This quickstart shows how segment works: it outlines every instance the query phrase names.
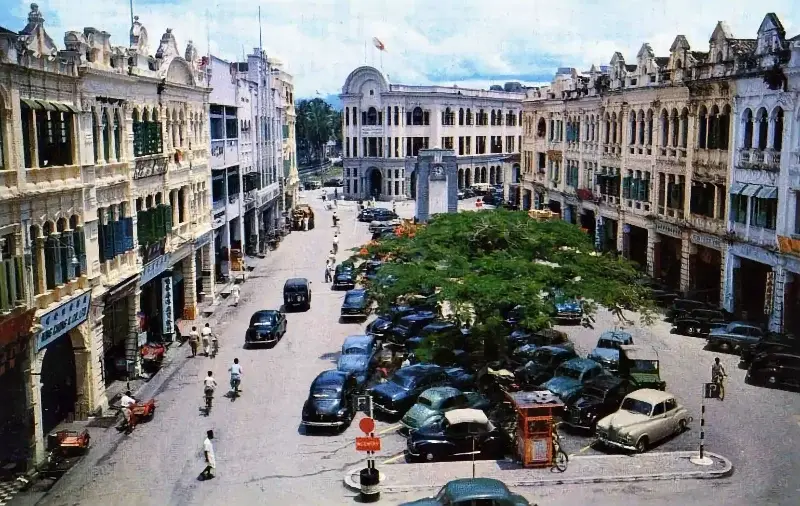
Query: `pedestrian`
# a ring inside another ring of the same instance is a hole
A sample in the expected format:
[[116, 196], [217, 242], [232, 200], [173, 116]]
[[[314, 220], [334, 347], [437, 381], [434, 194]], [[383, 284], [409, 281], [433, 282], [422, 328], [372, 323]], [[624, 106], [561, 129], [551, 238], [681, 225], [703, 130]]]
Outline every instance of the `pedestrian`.
[[200, 337], [199, 333], [197, 330], [196, 326], [193, 326], [191, 331], [189, 335], [189, 343], [191, 350], [191, 356], [194, 357], [196, 356]]
[[202, 343], [205, 356], [208, 357], [210, 351], [209, 346], [210, 348], [210, 340], [212, 332], [209, 323], [206, 323], [204, 327], [201, 332]]
[[200, 475], [201, 479], [205, 480], [214, 478], [216, 470], [216, 464], [214, 450], [212, 442], [214, 435], [212, 430], [207, 430], [207, 436], [203, 442], [203, 450], [206, 466]]
[[325, 283], [332, 282], [333, 278], [332, 276], [333, 266], [329, 258], [327, 261], [326, 259], [325, 274]]
[[308, 231], [309, 219], [307, 216], [304, 216], [302, 220], [303, 220], [303, 227], [304, 231]]
[[392, 202], [392, 211], [396, 214], [397, 209], [396, 206], [396, 202], [394, 199]]
[[339, 238], [338, 234], [335, 234], [333, 240], [333, 250], [334, 254], [337, 254], [338, 253], [339, 243]]
[[332, 249], [329, 254], [328, 260], [329, 260], [332, 265], [335, 265], [336, 261], [336, 255]]
[[335, 188], [334, 193], [334, 200], [338, 199], [338, 188]]
[[240, 289], [238, 285], [236, 284], [235, 283], [231, 289], [231, 295], [234, 307], [238, 307], [239, 302], [240, 298]]

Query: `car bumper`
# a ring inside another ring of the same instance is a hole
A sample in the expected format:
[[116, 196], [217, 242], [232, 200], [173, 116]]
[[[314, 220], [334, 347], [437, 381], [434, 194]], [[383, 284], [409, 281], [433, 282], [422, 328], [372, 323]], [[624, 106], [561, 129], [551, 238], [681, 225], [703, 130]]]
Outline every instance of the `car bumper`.
[[300, 423], [304, 426], [317, 427], [339, 427], [343, 426], [346, 422], [342, 421], [329, 422], [311, 421], [305, 421], [305, 420]]
[[598, 441], [602, 444], [612, 447], [621, 449], [629, 451], [637, 451], [636, 447], [632, 444], [627, 443], [623, 443], [610, 439], [603, 437], [598, 437]]
[[332, 286], [334, 289], [345, 288], [352, 289], [356, 286], [354, 282], [333, 282]]
[[263, 344], [270, 344], [275, 342], [278, 340], [277, 336], [273, 334], [273, 335], [262, 337], [255, 339], [250, 339], [246, 340], [246, 344], [252, 345]]
[[378, 403], [373, 403], [373, 407], [379, 411], [392, 415], [396, 415], [400, 412], [398, 410], [394, 410], [384, 406]]
[[559, 313], [555, 316], [557, 320], [568, 321], [581, 321], [583, 314], [566, 313]]
[[343, 318], [366, 318], [367, 316], [366, 312], [349, 313], [345, 313], [343, 312], [339, 315]]

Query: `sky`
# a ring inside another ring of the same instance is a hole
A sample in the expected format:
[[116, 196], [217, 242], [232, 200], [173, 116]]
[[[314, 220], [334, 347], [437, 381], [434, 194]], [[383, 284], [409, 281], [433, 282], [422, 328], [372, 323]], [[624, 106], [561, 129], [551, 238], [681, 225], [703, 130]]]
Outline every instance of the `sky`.
[[[454, 85], [483, 88], [513, 80], [532, 85], [550, 82], [558, 66], [588, 70], [591, 64], [607, 64], [616, 50], [632, 62], [643, 42], [649, 42], [658, 56], [665, 56], [677, 33], [686, 35], [693, 50], [708, 51], [708, 40], [718, 20], [725, 20], [737, 38], [754, 38], [766, 12], [776, 12], [790, 38], [800, 32], [800, 9], [795, 8], [797, 0], [670, 0], [505, 0], [501, 2], [466, 0], [133, 0], [133, 10], [148, 31], [152, 54], [166, 28], [171, 27], [182, 52], [191, 39], [202, 53], [209, 52], [225, 59], [235, 60], [259, 45], [259, 25], [264, 50], [283, 61], [285, 70], [294, 75], [295, 98], [338, 95], [349, 72], [366, 63], [383, 70], [391, 83]], [[89, 26], [111, 33], [111, 45], [127, 45], [130, 22], [130, 0], [39, 0], [48, 35], [63, 49], [63, 33]], [[0, 26], [17, 31], [24, 27], [29, 9], [29, 1], [0, 0]], [[372, 37], [380, 39], [387, 49], [382, 53], [373, 48]]]

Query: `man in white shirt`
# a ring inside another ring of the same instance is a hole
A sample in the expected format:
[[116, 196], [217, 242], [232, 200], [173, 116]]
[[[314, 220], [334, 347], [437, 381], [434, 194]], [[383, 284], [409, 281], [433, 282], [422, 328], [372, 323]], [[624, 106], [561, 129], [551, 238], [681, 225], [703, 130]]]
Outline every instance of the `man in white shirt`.
[[333, 240], [333, 250], [334, 254], [338, 253], [339, 241], [339, 239], [338, 234], [335, 234]]
[[129, 430], [133, 428], [132, 407], [136, 404], [136, 400], [132, 396], [130, 391], [128, 389], [122, 396], [120, 400], [120, 404], [125, 418], [126, 425]]
[[206, 466], [199, 476], [203, 479], [210, 479], [214, 477], [216, 466], [214, 450], [212, 442], [214, 436], [212, 430], [207, 430], [207, 436], [203, 443], [203, 449]]
[[234, 284], [231, 289], [231, 295], [233, 303], [233, 305], [238, 307], [240, 296], [240, 289], [238, 285], [234, 283]]
[[209, 355], [209, 351], [210, 340], [212, 332], [209, 323], [206, 323], [201, 332], [202, 341], [204, 352], [207, 358]]

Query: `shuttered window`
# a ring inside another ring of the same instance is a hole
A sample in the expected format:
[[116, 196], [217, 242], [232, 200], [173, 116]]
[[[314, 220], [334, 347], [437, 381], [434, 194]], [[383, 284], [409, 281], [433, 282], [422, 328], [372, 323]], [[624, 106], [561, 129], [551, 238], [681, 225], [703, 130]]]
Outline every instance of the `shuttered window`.
[[129, 251], [133, 250], [134, 246], [133, 227], [133, 221], [132, 217], [128, 217], [123, 219], [124, 227], [123, 225], [124, 247], [124, 251]]

